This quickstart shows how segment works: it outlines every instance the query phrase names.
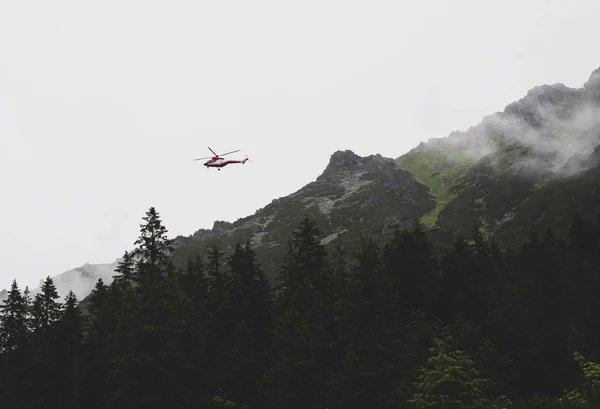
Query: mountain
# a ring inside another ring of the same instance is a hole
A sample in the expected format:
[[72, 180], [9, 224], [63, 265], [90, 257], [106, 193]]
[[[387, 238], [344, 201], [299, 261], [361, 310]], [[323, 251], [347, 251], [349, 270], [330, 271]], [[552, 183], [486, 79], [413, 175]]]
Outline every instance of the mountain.
[[[238, 242], [250, 241], [256, 250], [258, 259], [263, 265], [269, 276], [274, 277], [278, 263], [285, 251], [290, 232], [305, 214], [319, 223], [325, 235], [323, 240], [332, 250], [337, 242], [350, 242], [353, 246], [360, 232], [388, 238], [394, 227], [405, 228], [413, 226], [416, 221], [434, 207], [435, 201], [428, 188], [419, 182], [407, 171], [399, 167], [393, 159], [375, 155], [361, 157], [348, 150], [335, 152], [323, 173], [315, 180], [289, 196], [276, 199], [253, 215], [238, 220], [232, 223], [224, 221], [215, 221], [212, 229], [200, 229], [189, 237], [179, 236], [175, 238], [174, 262], [183, 267], [191, 255], [204, 254], [209, 246], [217, 244], [227, 253]], [[54, 277], [59, 295], [64, 296], [71, 288], [80, 300], [89, 294], [99, 277], [107, 284], [111, 283], [118, 260], [110, 264], [93, 265], [87, 264]]]
[[[204, 253], [209, 246], [217, 244], [226, 254], [238, 242], [250, 241], [268, 275], [274, 278], [291, 233], [305, 215], [316, 221], [323, 233], [322, 241], [332, 251], [338, 243], [351, 252], [360, 233], [370, 234], [378, 241], [386, 240], [395, 227], [410, 228], [420, 220], [438, 251], [449, 250], [456, 232], [469, 239], [474, 229], [480, 228], [504, 247], [519, 245], [534, 229], [541, 232], [550, 227], [559, 235], [564, 235], [573, 212], [577, 211], [587, 218], [594, 218], [600, 211], [600, 68], [595, 70], [581, 88], [571, 88], [561, 84], [536, 86], [519, 100], [507, 105], [503, 111], [484, 117], [480, 123], [462, 132], [456, 131], [443, 138], [432, 138], [396, 159], [375, 155], [360, 157], [349, 150], [333, 152], [327, 167], [319, 177], [289, 196], [276, 199], [253, 214], [233, 222], [215, 221], [212, 229], [201, 229], [186, 237], [176, 236], [174, 259], [179, 266], [185, 266], [189, 257]], [[57, 276], [62, 294], [72, 287], [78, 296], [87, 294], [99, 276], [110, 284], [116, 263], [94, 266], [86, 265]]]
[[594, 217], [600, 210], [600, 197], [597, 192], [598, 173], [596, 168], [600, 160], [600, 70], [595, 70], [581, 89], [569, 88], [562, 84], [546, 85], [533, 88], [525, 97], [506, 106], [504, 111], [485, 117], [480, 124], [463, 132], [453, 132], [447, 138], [431, 139], [398, 158], [397, 162], [414, 175], [416, 179], [430, 188], [436, 198], [436, 208], [421, 218], [435, 236], [457, 233], [469, 238], [474, 228], [481, 227], [504, 245], [520, 243], [531, 231], [550, 227], [564, 234], [573, 209], [588, 217]]
[[232, 223], [217, 221], [211, 230], [203, 229], [188, 237], [176, 237], [175, 264], [184, 265], [188, 258], [204, 252], [211, 245], [218, 244], [223, 251], [228, 252], [238, 242], [250, 241], [255, 248], [258, 260], [263, 264], [268, 275], [274, 277], [277, 266], [287, 248], [286, 244], [290, 233], [305, 215], [318, 223], [323, 233], [322, 243], [332, 250], [337, 242], [348, 246], [346, 250], [351, 251], [357, 237], [363, 232], [383, 239], [393, 232], [395, 226], [405, 228], [413, 226], [418, 219], [433, 209], [435, 202], [429, 188], [415, 179], [407, 170], [403, 169], [391, 158], [385, 158], [378, 154], [361, 158], [350, 150], [334, 152], [325, 170], [318, 178], [289, 196], [276, 199], [252, 215]]
[[[56, 287], [58, 295], [63, 299], [71, 290], [76, 295], [78, 300], [84, 299], [91, 291], [100, 277], [106, 283], [112, 282], [112, 276], [119, 260], [114, 261], [116, 262], [101, 264], [85, 264], [79, 267], [51, 277]], [[41, 291], [41, 287], [44, 280], [40, 280], [38, 287], [31, 289], [31, 296], [34, 296]], [[0, 292], [0, 301], [5, 300], [8, 296], [7, 289]]]
[[283, 254], [290, 232], [306, 214], [318, 223], [323, 232], [323, 241], [332, 249], [336, 243], [348, 245], [361, 233], [371, 234], [380, 241], [386, 239], [393, 226], [411, 227], [417, 219], [428, 229], [429, 236], [439, 251], [449, 250], [456, 232], [469, 239], [474, 229], [480, 228], [504, 247], [518, 244], [528, 237], [532, 229], [543, 231], [551, 227], [563, 236], [574, 210], [589, 218], [600, 212], [600, 86], [600, 69], [596, 69], [582, 88], [570, 88], [562, 84], [535, 86], [523, 98], [506, 106], [504, 110], [485, 117], [479, 124], [463, 132], [452, 132], [448, 137], [431, 139], [392, 161], [377, 155], [361, 158], [350, 151], [335, 152], [323, 174], [315, 181], [287, 197], [278, 199], [254, 214], [233, 223], [216, 222], [212, 230], [200, 230], [188, 237], [179, 237], [176, 258], [182, 266], [187, 257], [203, 252], [209, 245], [218, 244], [226, 251], [238, 241], [250, 240], [255, 246], [260, 260], [272, 276]]

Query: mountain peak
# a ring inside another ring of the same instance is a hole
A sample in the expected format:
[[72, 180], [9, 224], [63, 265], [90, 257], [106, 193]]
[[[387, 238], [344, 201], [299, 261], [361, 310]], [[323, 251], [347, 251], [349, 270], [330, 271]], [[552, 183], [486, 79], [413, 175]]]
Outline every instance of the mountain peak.
[[393, 159], [383, 157], [379, 154], [372, 155], [365, 157], [361, 157], [350, 150], [338, 150], [332, 154], [328, 165], [321, 175], [317, 179], [317, 181], [322, 181], [335, 182], [351, 174], [362, 172], [370, 172], [382, 170], [386, 168], [393, 169], [396, 165]]
[[588, 92], [591, 96], [594, 101], [600, 102], [600, 67], [599, 67], [593, 71], [590, 76], [587, 82], [583, 86], [584, 90]]
[[230, 230], [233, 225], [232, 223], [226, 221], [216, 220], [218, 221], [214, 221], [212, 231], [215, 232], [220, 232]]
[[600, 78], [600, 67], [598, 67], [591, 73], [587, 83], [588, 83], [592, 80], [598, 80], [596, 79]]

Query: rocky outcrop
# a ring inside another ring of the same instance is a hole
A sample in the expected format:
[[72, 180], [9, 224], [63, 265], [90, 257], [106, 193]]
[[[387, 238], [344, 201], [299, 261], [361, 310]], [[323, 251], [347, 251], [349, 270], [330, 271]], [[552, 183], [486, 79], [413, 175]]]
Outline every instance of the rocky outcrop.
[[579, 107], [586, 102], [586, 97], [582, 90], [570, 88], [564, 85], [560, 84], [544, 85], [535, 87], [530, 90], [525, 97], [517, 101], [506, 106], [504, 112], [522, 119], [535, 129], [539, 129], [547, 125], [551, 118], [556, 118], [563, 119], [568, 117]]
[[569, 158], [565, 164], [558, 170], [557, 174], [561, 176], [568, 176], [578, 172], [586, 167], [587, 160], [589, 159], [587, 156], [581, 153], [578, 153]]
[[587, 82], [583, 86], [584, 91], [588, 94], [590, 99], [596, 103], [600, 104], [600, 67], [592, 72]]
[[392, 232], [397, 228], [400, 230], [410, 230], [414, 229], [419, 222], [417, 219], [411, 218], [404, 216], [392, 216], [387, 218], [383, 227], [382, 230], [383, 233], [388, 233]]
[[589, 158], [586, 164], [588, 168], [590, 168], [600, 166], [600, 145], [597, 145], [592, 154]]
[[231, 223], [219, 221], [214, 224], [212, 229], [201, 229], [189, 237], [180, 237], [175, 259], [180, 263], [185, 263], [189, 257], [205, 251], [207, 246], [218, 243], [222, 252], [229, 253], [236, 243], [249, 241], [255, 248], [257, 256], [269, 277], [275, 277], [279, 260], [283, 257], [291, 233], [306, 215], [317, 222], [321, 231], [323, 244], [332, 246], [340, 242], [353, 247], [360, 232], [369, 232], [380, 239], [381, 233], [390, 233], [394, 227], [404, 228], [414, 226], [414, 221], [435, 207], [435, 201], [427, 187], [417, 182], [409, 172], [401, 167], [392, 159], [378, 154], [362, 157], [349, 150], [341, 150], [333, 153], [327, 166], [318, 178], [290, 195], [276, 199], [253, 214]]
[[479, 186], [487, 181], [493, 172], [489, 167], [485, 166], [474, 168], [469, 169], [466, 176], [473, 186]]
[[329, 164], [324, 171], [316, 180], [318, 182], [325, 182], [337, 186], [346, 186], [350, 180], [355, 180], [356, 184], [366, 184], [359, 181], [361, 181], [377, 179], [386, 191], [395, 194], [401, 201], [412, 201], [414, 198], [414, 191], [420, 186], [406, 169], [401, 168], [392, 158], [386, 158], [379, 154], [372, 155], [364, 157], [360, 157], [350, 150], [337, 151], [331, 155]]
[[354, 174], [361, 173], [378, 173], [384, 171], [393, 171], [396, 165], [393, 159], [389, 158], [385, 158], [378, 154], [365, 157], [360, 157], [350, 150], [337, 151], [332, 154], [328, 165], [321, 175], [315, 180], [318, 182], [326, 182], [334, 184], [342, 182], [346, 178]]
[[229, 222], [225, 221], [215, 221], [213, 225], [212, 231], [215, 232], [222, 232], [230, 230], [232, 228], [233, 224]]
[[[206, 239], [231, 230], [233, 228], [233, 224], [229, 222], [225, 221], [214, 221], [212, 229], [200, 229], [194, 232], [190, 237], [197, 241], [205, 240]], [[174, 243], [176, 248], [181, 244], [181, 240], [184, 236], [177, 236]]]

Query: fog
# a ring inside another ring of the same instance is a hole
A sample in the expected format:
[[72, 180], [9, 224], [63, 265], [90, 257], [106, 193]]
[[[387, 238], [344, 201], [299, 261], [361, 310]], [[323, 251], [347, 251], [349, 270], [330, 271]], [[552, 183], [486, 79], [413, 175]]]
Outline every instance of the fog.
[[530, 154], [515, 165], [515, 169], [534, 173], [538, 171], [548, 170], [559, 176], [565, 176], [585, 169], [586, 162], [600, 142], [600, 104], [597, 96], [600, 89], [600, 73], [597, 69], [582, 88], [570, 88], [562, 84], [557, 84], [534, 87], [521, 99], [507, 105], [503, 111], [484, 117], [479, 124], [464, 131], [455, 131], [445, 138], [430, 139], [427, 144], [422, 144], [418, 149], [441, 149], [449, 154], [450, 158], [459, 161], [465, 160], [475, 162], [504, 148], [509, 144], [519, 143], [530, 149]]
[[[362, 156], [398, 157], [429, 138], [447, 136], [451, 130], [464, 130], [526, 94], [535, 85], [559, 82], [579, 88], [598, 64], [597, 17], [600, 12], [600, 2], [583, 0], [573, 3], [546, 0], [483, 2], [473, 0], [420, 2], [309, 1], [151, 2], [137, 0], [96, 2], [4, 0], [0, 2], [0, 213], [4, 216], [0, 232], [0, 290], [16, 278], [20, 287], [37, 287], [39, 280], [86, 264], [110, 263], [135, 241], [141, 217], [150, 206], [157, 207], [171, 236], [191, 234], [201, 228], [210, 228], [216, 220], [233, 221], [301, 188], [323, 172], [333, 151], [349, 149]], [[234, 159], [248, 155], [252, 162], [211, 173], [191, 159], [208, 155], [208, 146], [219, 152], [241, 149]], [[493, 141], [484, 139], [468, 149], [473, 154], [495, 149]]]

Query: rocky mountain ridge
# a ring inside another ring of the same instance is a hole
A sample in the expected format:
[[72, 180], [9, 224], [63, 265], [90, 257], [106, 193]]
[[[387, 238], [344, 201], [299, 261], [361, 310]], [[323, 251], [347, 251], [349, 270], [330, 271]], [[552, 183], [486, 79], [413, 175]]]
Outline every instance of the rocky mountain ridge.
[[202, 229], [187, 237], [176, 237], [175, 261], [182, 265], [192, 255], [204, 252], [209, 245], [217, 244], [226, 252], [232, 249], [236, 242], [250, 241], [257, 251], [259, 260], [272, 275], [283, 252], [290, 233], [304, 215], [308, 215], [320, 225], [323, 231], [322, 243], [327, 245], [348, 238], [348, 242], [362, 231], [379, 236], [390, 233], [394, 226], [409, 227], [423, 214], [433, 208], [434, 200], [427, 187], [416, 181], [410, 173], [396, 164], [392, 158], [384, 158], [380, 154], [361, 157], [349, 150], [333, 152], [327, 167], [317, 179], [288, 196], [276, 199], [250, 216], [232, 223], [216, 222], [211, 230]]
[[[322, 242], [331, 248], [337, 243], [350, 246], [362, 232], [384, 240], [394, 227], [409, 228], [418, 220], [428, 227], [430, 236], [440, 251], [449, 248], [454, 232], [468, 237], [474, 228], [480, 227], [506, 245], [517, 243], [533, 229], [552, 227], [562, 233], [571, 210], [575, 208], [591, 218], [600, 206], [600, 68], [594, 70], [582, 88], [570, 88], [562, 84], [543, 85], [532, 88], [523, 98], [507, 105], [503, 111], [484, 117], [480, 123], [464, 131], [454, 131], [444, 138], [432, 138], [396, 159], [386, 158], [378, 154], [362, 157], [349, 150], [334, 152], [326, 168], [320, 176], [289, 196], [277, 198], [253, 214], [233, 222], [215, 220], [212, 229], [200, 229], [188, 236], [175, 237], [175, 260], [180, 266], [215, 243], [226, 252], [238, 242], [250, 241], [270, 276], [274, 276], [292, 230], [305, 214], [315, 220], [323, 231]], [[80, 293], [84, 294], [92, 279], [102, 276], [106, 283], [112, 281], [112, 273], [85, 274], [83, 266], [63, 274], [72, 280], [85, 282]], [[114, 264], [106, 264], [106, 269], [111, 269]]]
[[[546, 85], [533, 88], [521, 99], [506, 106], [505, 110], [485, 117], [480, 124], [463, 132], [453, 132], [446, 138], [431, 139], [399, 158], [398, 163], [405, 167], [420, 181], [432, 189], [437, 199], [436, 209], [420, 219], [434, 231], [439, 230], [469, 236], [473, 229], [481, 225], [491, 235], [511, 224], [511, 220], [519, 211], [520, 207], [531, 199], [535, 201], [535, 193], [546, 186], [556, 188], [571, 176], [593, 177], [594, 172], [586, 173], [598, 165], [598, 148], [600, 144], [600, 79], [600, 70], [595, 70], [582, 88], [569, 88], [562, 84]], [[528, 229], [535, 228], [537, 219], [548, 211], [541, 202], [535, 206], [540, 213], [536, 218], [526, 221]], [[589, 216], [594, 209], [586, 207], [583, 211]], [[562, 229], [565, 224], [561, 220], [557, 228]]]
[[[97, 264], [85, 264], [81, 266], [51, 277], [56, 287], [58, 295], [63, 300], [70, 290], [76, 295], [78, 300], [81, 300], [89, 294], [100, 278], [107, 284], [111, 282], [114, 271], [120, 259], [118, 259], [111, 263]], [[40, 279], [38, 287], [30, 289], [30, 295], [33, 297], [41, 291], [44, 279]], [[8, 291], [5, 289], [0, 292], [0, 302], [8, 297]]]

